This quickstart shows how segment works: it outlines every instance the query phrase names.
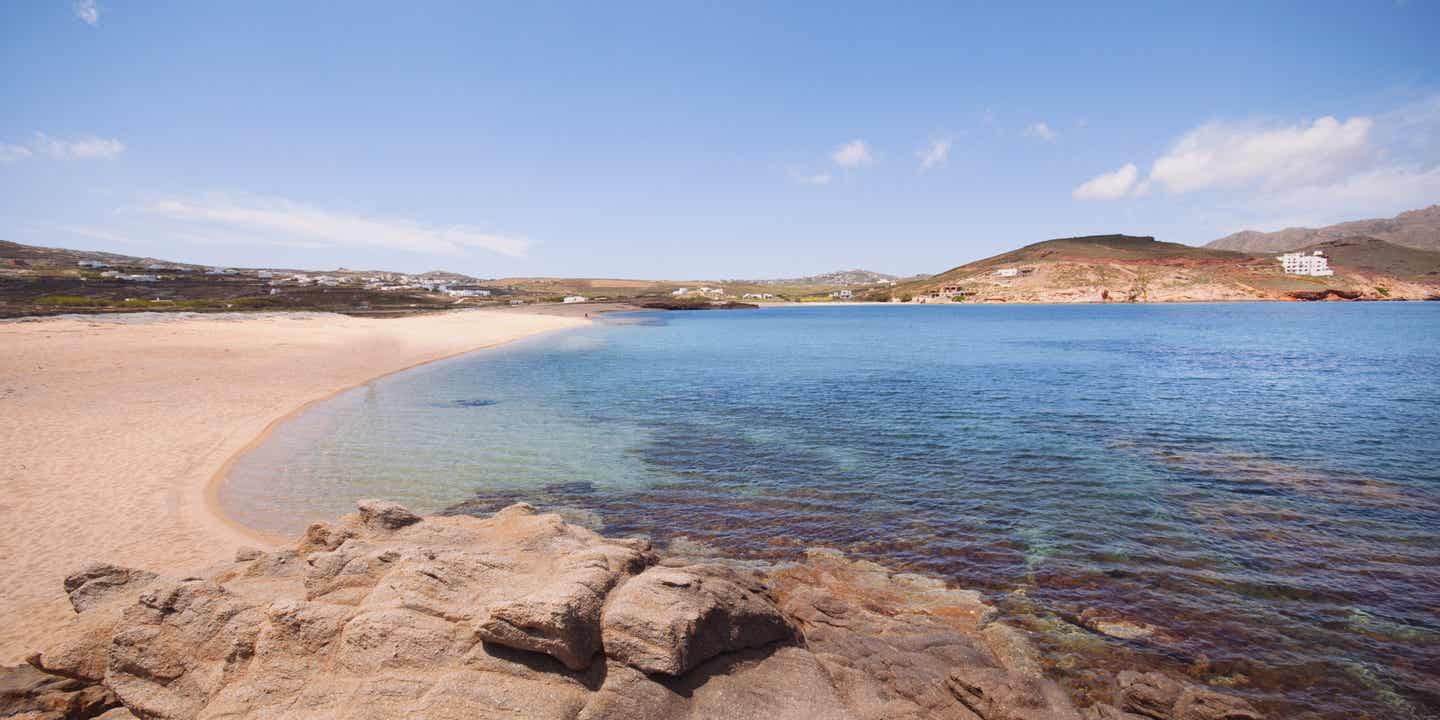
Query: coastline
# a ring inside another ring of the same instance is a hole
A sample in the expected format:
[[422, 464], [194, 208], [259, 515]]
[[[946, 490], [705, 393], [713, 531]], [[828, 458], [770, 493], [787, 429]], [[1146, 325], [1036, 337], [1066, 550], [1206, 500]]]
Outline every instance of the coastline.
[[379, 320], [318, 313], [184, 316], [66, 317], [0, 325], [0, 455], [0, 507], [11, 520], [0, 532], [0, 579], [9, 589], [0, 603], [0, 662], [15, 663], [42, 637], [72, 617], [61, 583], [65, 575], [97, 560], [163, 571], [227, 561], [239, 545], [274, 546], [289, 540], [244, 526], [225, 512], [218, 502], [218, 491], [234, 459], [261, 443], [285, 420], [337, 394], [394, 373], [539, 334], [588, 324], [583, 314], [604, 312], [593, 307], [571, 312], [544, 309], [475, 310]]

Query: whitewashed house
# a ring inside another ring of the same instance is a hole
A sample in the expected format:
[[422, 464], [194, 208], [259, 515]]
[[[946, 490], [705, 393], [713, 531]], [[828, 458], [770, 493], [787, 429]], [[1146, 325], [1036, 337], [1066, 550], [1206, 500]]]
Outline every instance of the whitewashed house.
[[1278, 258], [1282, 265], [1283, 270], [1288, 274], [1323, 277], [1324, 276], [1334, 276], [1334, 271], [1328, 266], [1328, 260], [1320, 250], [1309, 254], [1296, 252], [1283, 254]]
[[848, 300], [853, 298], [853, 291], [846, 289], [848, 290], [842, 290], [830, 293], [831, 298], [843, 300]]
[[587, 298], [584, 296], [575, 295], [573, 296], [568, 296], [563, 299], [563, 303], [569, 304], [576, 303], [581, 303], [586, 302]]
[[81, 267], [96, 268], [102, 268], [109, 267], [108, 264], [100, 261], [92, 260], [83, 260], [77, 262], [77, 265]]
[[1001, 277], [1015, 277], [1019, 274], [1019, 270], [1016, 268], [1002, 268], [995, 270], [994, 275]]

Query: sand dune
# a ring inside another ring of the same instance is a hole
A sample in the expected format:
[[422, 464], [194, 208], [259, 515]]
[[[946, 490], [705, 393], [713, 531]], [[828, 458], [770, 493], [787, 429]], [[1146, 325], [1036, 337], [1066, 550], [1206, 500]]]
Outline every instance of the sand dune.
[[208, 500], [207, 485], [226, 462], [274, 422], [307, 403], [396, 370], [541, 332], [584, 324], [583, 318], [500, 311], [474, 311], [386, 320], [361, 319], [329, 314], [95, 317], [0, 323], [0, 589], [0, 662], [12, 663], [72, 614], [61, 587], [63, 576], [94, 560], [164, 570], [180, 570], [230, 558], [236, 546], [266, 541], [222, 518]]

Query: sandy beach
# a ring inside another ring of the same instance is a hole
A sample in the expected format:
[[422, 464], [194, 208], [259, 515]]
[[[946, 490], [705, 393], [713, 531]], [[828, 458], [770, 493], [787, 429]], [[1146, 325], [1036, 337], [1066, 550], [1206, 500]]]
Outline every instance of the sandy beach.
[[15, 663], [42, 638], [73, 615], [61, 586], [65, 575], [96, 560], [162, 571], [191, 569], [230, 558], [239, 545], [263, 545], [267, 541], [224, 518], [210, 499], [210, 484], [227, 462], [276, 422], [309, 403], [401, 369], [539, 333], [587, 323], [580, 309], [558, 315], [532, 311], [481, 310], [381, 320], [326, 314], [170, 316], [142, 315], [77, 317], [0, 324], [0, 518], [0, 662]]

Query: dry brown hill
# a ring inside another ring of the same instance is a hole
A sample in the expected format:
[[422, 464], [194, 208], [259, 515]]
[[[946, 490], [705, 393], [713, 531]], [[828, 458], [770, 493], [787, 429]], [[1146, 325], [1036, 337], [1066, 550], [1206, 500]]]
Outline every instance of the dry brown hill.
[[1242, 231], [1208, 243], [1206, 248], [1257, 253], [1265, 253], [1292, 250], [1325, 242], [1355, 237], [1366, 237], [1421, 250], [1440, 251], [1440, 204], [1402, 213], [1393, 218], [1351, 221], [1320, 228], [1289, 228], [1274, 232]]

